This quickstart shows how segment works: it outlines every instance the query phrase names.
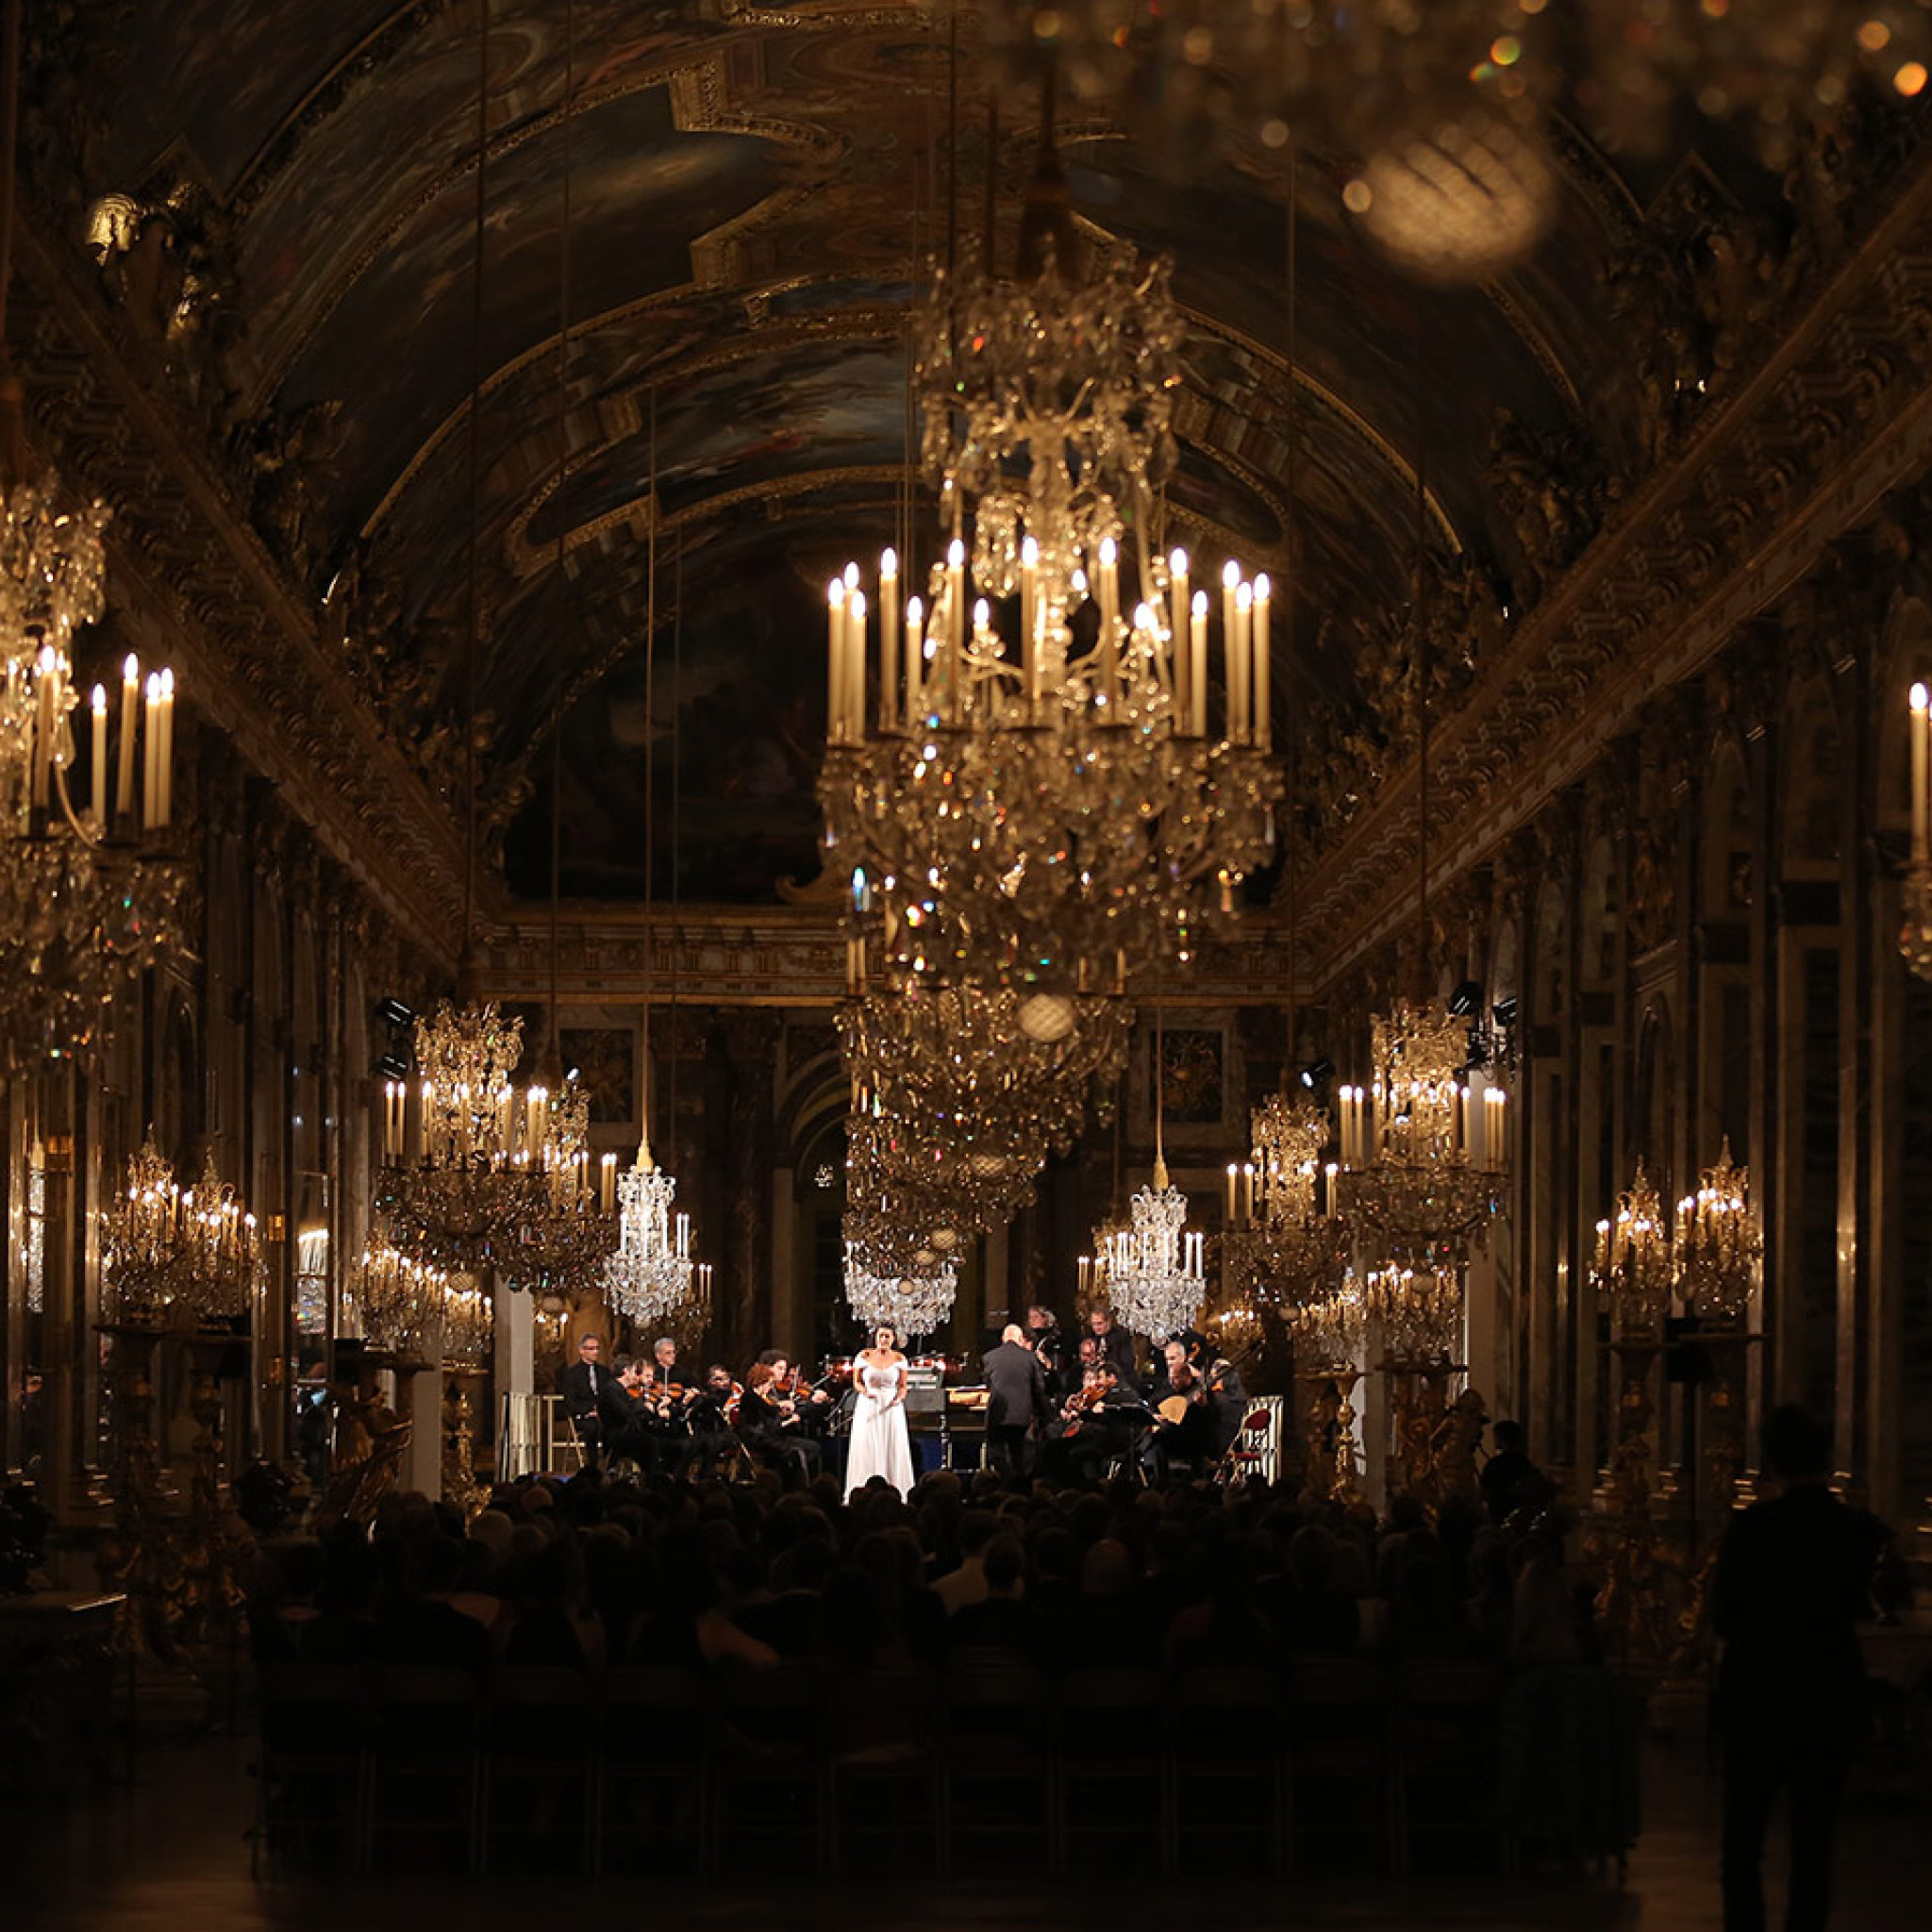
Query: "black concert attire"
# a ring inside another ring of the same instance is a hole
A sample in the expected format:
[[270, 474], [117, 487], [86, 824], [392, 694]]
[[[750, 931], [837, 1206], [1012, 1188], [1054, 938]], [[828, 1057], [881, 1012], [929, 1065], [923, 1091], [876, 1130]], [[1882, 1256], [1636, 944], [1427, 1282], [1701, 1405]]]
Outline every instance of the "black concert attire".
[[1141, 1395], [1130, 1386], [1114, 1382], [1098, 1405], [1054, 1425], [1042, 1454], [1042, 1472], [1054, 1481], [1090, 1483], [1100, 1481], [1117, 1458], [1131, 1455], [1148, 1416]]
[[619, 1389], [617, 1373], [601, 1363], [591, 1363], [580, 1359], [565, 1368], [560, 1378], [560, 1393], [583, 1448], [585, 1466], [593, 1468], [606, 1441], [607, 1406], [612, 1392]]
[[1178, 1397], [1188, 1405], [1178, 1422], [1158, 1421], [1147, 1447], [1147, 1457], [1157, 1475], [1172, 1474], [1176, 1464], [1187, 1463], [1196, 1472], [1205, 1474], [1216, 1458], [1214, 1411], [1198, 1376], [1187, 1388], [1177, 1387], [1164, 1375], [1156, 1383], [1149, 1401], [1158, 1413], [1163, 1402]]
[[1224, 1456], [1240, 1434], [1248, 1410], [1248, 1401], [1241, 1375], [1232, 1363], [1222, 1357], [1213, 1357], [1198, 1371], [1207, 1386], [1208, 1406], [1213, 1420], [1212, 1434], [1213, 1453], [1217, 1458]]
[[770, 1399], [763, 1391], [747, 1389], [739, 1403], [737, 1424], [739, 1437], [756, 1459], [767, 1460], [782, 1473], [796, 1473], [807, 1483], [817, 1470], [821, 1456], [820, 1445], [805, 1433], [804, 1425], [795, 1416], [788, 1421], [780, 1403]]
[[1026, 1439], [1036, 1423], [1044, 1424], [1050, 1416], [1043, 1368], [1032, 1348], [1023, 1343], [1004, 1341], [982, 1356], [982, 1377], [989, 1391], [987, 1427], [989, 1455], [996, 1469], [1008, 1478], [1024, 1474]]
[[603, 1443], [612, 1457], [623, 1457], [655, 1473], [659, 1465], [659, 1443], [662, 1433], [656, 1415], [641, 1389], [633, 1390], [613, 1376], [608, 1394], [601, 1398], [600, 1415], [603, 1424]]
[[1129, 1385], [1138, 1385], [1135, 1347], [1131, 1335], [1115, 1323], [1105, 1334], [1095, 1336], [1104, 1359], [1113, 1368], [1117, 1381]]
[[722, 1464], [727, 1467], [740, 1448], [739, 1438], [725, 1416], [732, 1396], [728, 1389], [719, 1391], [706, 1387], [686, 1406], [690, 1439], [684, 1463], [686, 1474], [716, 1475]]

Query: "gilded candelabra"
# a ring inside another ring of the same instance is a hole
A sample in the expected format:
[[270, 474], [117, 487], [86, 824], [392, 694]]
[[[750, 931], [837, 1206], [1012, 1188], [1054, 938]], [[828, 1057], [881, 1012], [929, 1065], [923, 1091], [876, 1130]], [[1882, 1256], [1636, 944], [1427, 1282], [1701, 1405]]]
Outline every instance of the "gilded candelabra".
[[1731, 1324], [1745, 1314], [1759, 1278], [1763, 1239], [1751, 1207], [1748, 1168], [1734, 1164], [1727, 1137], [1723, 1140], [1718, 1163], [1702, 1171], [1696, 1191], [1681, 1199], [1677, 1206], [1676, 1271], [1678, 1294], [1700, 1315]]
[[1338, 1277], [1351, 1249], [1352, 1230], [1340, 1207], [1340, 1165], [1323, 1160], [1331, 1136], [1327, 1110], [1314, 1103], [1274, 1093], [1252, 1112], [1250, 1158], [1227, 1167], [1223, 1249], [1224, 1276], [1230, 1292], [1254, 1295], [1266, 1304], [1307, 1301]]
[[111, 1322], [127, 1326], [163, 1326], [181, 1315], [194, 1324], [217, 1324], [248, 1311], [262, 1276], [265, 1259], [259, 1228], [234, 1187], [220, 1181], [210, 1148], [197, 1181], [185, 1191], [175, 1182], [173, 1166], [148, 1140], [130, 1161], [126, 1183], [105, 1217], [103, 1249], [106, 1308]]
[[1677, 1281], [1677, 1258], [1663, 1204], [1640, 1160], [1631, 1188], [1620, 1196], [1613, 1216], [1598, 1222], [1591, 1276], [1592, 1286], [1614, 1314], [1618, 1332], [1657, 1332]]
[[1372, 1022], [1372, 1079], [1341, 1090], [1341, 1198], [1366, 1239], [1386, 1260], [1424, 1270], [1463, 1259], [1473, 1240], [1481, 1240], [1502, 1199], [1507, 1154], [1504, 1091], [1493, 1084], [1474, 1085], [1467, 1068], [1468, 1021], [1402, 1001]]

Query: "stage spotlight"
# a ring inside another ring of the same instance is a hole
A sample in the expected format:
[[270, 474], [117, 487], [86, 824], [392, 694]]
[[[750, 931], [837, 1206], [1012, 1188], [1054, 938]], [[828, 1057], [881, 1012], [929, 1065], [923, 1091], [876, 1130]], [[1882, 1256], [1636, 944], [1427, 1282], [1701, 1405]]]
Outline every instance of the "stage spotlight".
[[1334, 1074], [1335, 1065], [1331, 1058], [1322, 1058], [1308, 1064], [1301, 1070], [1299, 1077], [1304, 1088], [1312, 1091]]
[[1466, 1018], [1479, 1013], [1482, 1000], [1482, 989], [1479, 983], [1465, 978], [1457, 988], [1450, 997], [1447, 1009], [1452, 1017]]
[[1491, 1008], [1493, 1020], [1498, 1026], [1506, 1028], [1513, 1027], [1516, 1023], [1518, 1014], [1518, 1002], [1515, 995], [1507, 995], [1496, 1002]]
[[398, 999], [391, 996], [381, 999], [376, 1008], [376, 1018], [384, 1024], [395, 1028], [407, 1028], [412, 1025], [416, 1017], [413, 1009]]

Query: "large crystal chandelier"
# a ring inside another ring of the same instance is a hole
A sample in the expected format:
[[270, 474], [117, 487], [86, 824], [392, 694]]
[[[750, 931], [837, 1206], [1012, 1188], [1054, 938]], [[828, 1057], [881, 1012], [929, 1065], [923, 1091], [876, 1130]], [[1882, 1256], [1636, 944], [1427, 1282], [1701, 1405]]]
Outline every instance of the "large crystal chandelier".
[[1208, 597], [1191, 591], [1187, 557], [1149, 554], [1155, 491], [1175, 461], [1171, 422], [1183, 331], [1162, 264], [1145, 270], [1121, 256], [1084, 276], [1052, 153], [1049, 114], [1040, 177], [1023, 223], [1019, 274], [1009, 280], [989, 273], [958, 287], [942, 273], [917, 322], [917, 375], [926, 468], [939, 491], [946, 538], [919, 595], [903, 598], [899, 558], [888, 550], [870, 602], [855, 564], [829, 589], [829, 733], [820, 787], [827, 866], [851, 881], [856, 977], [874, 969], [891, 985], [964, 979], [1071, 992], [1114, 989], [1134, 967], [1191, 949], [1196, 926], [1267, 854], [1279, 777], [1270, 753], [1270, 585], [1228, 566], [1222, 597], [1224, 713], [1209, 729]]
[[522, 1055], [522, 1019], [502, 1013], [494, 1002], [456, 1006], [445, 1000], [415, 1026], [416, 1079], [389, 1082], [385, 1089], [381, 1167], [375, 1185], [375, 1208], [383, 1235], [392, 1245], [448, 1274], [477, 1274], [512, 1255], [524, 1228], [543, 1212], [553, 1147], [549, 1130], [550, 1092], [540, 1084], [522, 1089], [513, 1078]]
[[957, 1291], [957, 1266], [951, 1259], [941, 1260], [922, 1274], [901, 1274], [889, 1269], [882, 1273], [872, 1267], [861, 1251], [848, 1242], [844, 1269], [844, 1285], [847, 1303], [858, 1321], [868, 1329], [890, 1324], [902, 1341], [930, 1336], [943, 1324], [951, 1313]]
[[1699, 1314], [1729, 1323], [1745, 1313], [1758, 1281], [1763, 1241], [1750, 1202], [1749, 1169], [1733, 1163], [1728, 1139], [1724, 1139], [1717, 1163], [1701, 1171], [1696, 1191], [1678, 1201], [1676, 1238], [1677, 1292]]
[[1676, 1257], [1664, 1205], [1640, 1159], [1631, 1187], [1619, 1197], [1613, 1215], [1597, 1223], [1591, 1282], [1600, 1297], [1615, 1312], [1621, 1327], [1628, 1331], [1657, 1331], [1667, 1309], [1676, 1278]]
[[1465, 1020], [1398, 999], [1391, 1012], [1372, 1020], [1372, 1078], [1368, 1085], [1344, 1086], [1341, 1094], [1342, 1198], [1355, 1221], [1386, 1258], [1422, 1266], [1462, 1257], [1500, 1205], [1506, 1158], [1504, 1091], [1483, 1077], [1479, 1087], [1466, 1066], [1469, 1029]]
[[1344, 1262], [1351, 1243], [1351, 1226], [1340, 1208], [1340, 1165], [1324, 1159], [1331, 1136], [1326, 1108], [1279, 1092], [1269, 1096], [1251, 1115], [1251, 1155], [1247, 1161], [1227, 1166], [1223, 1273], [1229, 1293], [1257, 1292], [1264, 1301], [1307, 1300], [1336, 1275]]
[[198, 1179], [185, 1191], [176, 1184], [173, 1166], [148, 1139], [130, 1161], [125, 1186], [105, 1218], [103, 1250], [106, 1299], [110, 1319], [132, 1327], [166, 1324], [178, 1315], [196, 1325], [217, 1324], [247, 1313], [262, 1278], [265, 1259], [257, 1223], [233, 1186], [221, 1181], [210, 1148]]
[[1171, 1183], [1164, 1158], [1158, 1155], [1150, 1183], [1132, 1196], [1128, 1229], [1109, 1237], [1104, 1252], [1107, 1290], [1115, 1318], [1130, 1332], [1161, 1341], [1192, 1327], [1206, 1296], [1205, 1235], [1186, 1229], [1188, 1197]]
[[1932, 981], [1932, 697], [1924, 682], [1911, 686], [1908, 707], [1912, 828], [1910, 858], [1904, 884], [1900, 949], [1909, 970], [1918, 978]]

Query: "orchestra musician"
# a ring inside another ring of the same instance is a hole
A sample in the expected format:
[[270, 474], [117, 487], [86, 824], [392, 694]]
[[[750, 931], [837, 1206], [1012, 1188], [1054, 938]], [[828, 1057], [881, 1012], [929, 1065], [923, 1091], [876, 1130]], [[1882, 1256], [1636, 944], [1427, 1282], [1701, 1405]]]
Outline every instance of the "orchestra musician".
[[704, 1384], [692, 1393], [684, 1410], [691, 1435], [683, 1468], [688, 1479], [713, 1477], [741, 1451], [732, 1422], [732, 1413], [743, 1391], [724, 1365], [714, 1363], [708, 1368]]
[[1176, 1465], [1184, 1464], [1196, 1473], [1206, 1473], [1215, 1459], [1215, 1416], [1205, 1379], [1188, 1359], [1187, 1345], [1177, 1338], [1164, 1344], [1162, 1374], [1154, 1386], [1151, 1400], [1158, 1421], [1144, 1452], [1150, 1471], [1161, 1478], [1173, 1474]]
[[559, 1391], [582, 1446], [585, 1468], [595, 1468], [606, 1441], [607, 1407], [616, 1389], [616, 1374], [602, 1362], [602, 1341], [595, 1333], [586, 1333], [579, 1338], [578, 1359], [564, 1369], [559, 1381]]
[[1090, 1331], [1100, 1352], [1112, 1365], [1117, 1381], [1130, 1385], [1136, 1381], [1136, 1364], [1134, 1345], [1130, 1335], [1116, 1324], [1109, 1310], [1103, 1307], [1096, 1307], [1090, 1312]]
[[1032, 1305], [1026, 1309], [1025, 1341], [1039, 1357], [1047, 1380], [1050, 1398], [1060, 1392], [1060, 1383], [1065, 1366], [1065, 1347], [1057, 1314], [1041, 1305]]
[[808, 1483], [818, 1468], [822, 1454], [819, 1442], [808, 1434], [796, 1397], [783, 1389], [774, 1365], [762, 1357], [748, 1370], [742, 1395], [739, 1401], [736, 1425], [740, 1439], [756, 1458], [770, 1462], [785, 1475]]
[[1080, 1391], [1067, 1399], [1059, 1418], [1049, 1427], [1041, 1456], [1041, 1473], [1053, 1481], [1089, 1483], [1100, 1480], [1117, 1457], [1131, 1455], [1137, 1438], [1147, 1420], [1147, 1412], [1137, 1390], [1118, 1379], [1111, 1363], [1103, 1357], [1095, 1360], [1086, 1371]]

